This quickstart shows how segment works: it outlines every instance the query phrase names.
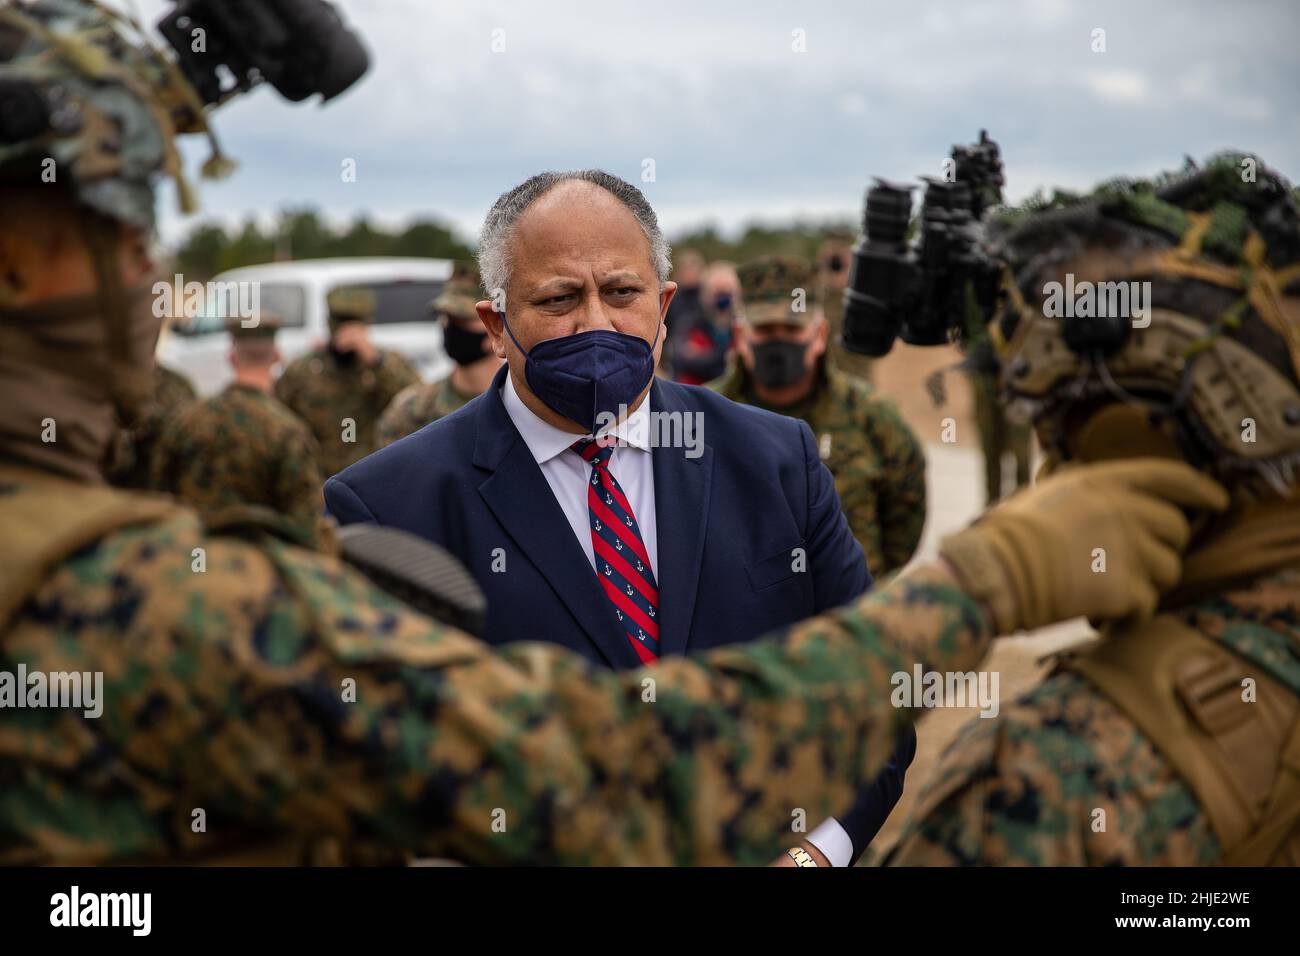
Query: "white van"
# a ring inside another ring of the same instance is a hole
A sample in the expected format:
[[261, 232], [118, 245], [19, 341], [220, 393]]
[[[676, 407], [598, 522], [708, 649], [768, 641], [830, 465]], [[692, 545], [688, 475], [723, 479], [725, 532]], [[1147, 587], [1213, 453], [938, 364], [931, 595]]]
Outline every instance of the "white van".
[[[429, 302], [438, 295], [451, 273], [451, 260], [387, 257], [337, 258], [271, 263], [229, 270], [213, 278], [212, 283], [257, 283], [260, 311], [276, 313], [284, 322], [276, 341], [286, 363], [326, 342], [329, 337], [325, 296], [335, 287], [359, 285], [373, 289], [377, 298], [372, 330], [373, 341], [380, 347], [399, 351], [413, 362], [426, 382], [447, 375], [452, 364], [443, 349], [441, 327], [430, 318]], [[201, 395], [211, 395], [222, 389], [232, 378], [227, 359], [229, 340], [222, 315], [200, 313], [191, 319], [179, 319], [159, 346], [158, 361], [188, 376]]]

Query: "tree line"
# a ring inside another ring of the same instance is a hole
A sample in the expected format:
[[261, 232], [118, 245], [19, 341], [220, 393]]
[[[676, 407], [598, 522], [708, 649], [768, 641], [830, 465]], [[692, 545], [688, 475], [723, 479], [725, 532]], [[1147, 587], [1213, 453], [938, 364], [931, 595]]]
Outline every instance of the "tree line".
[[[461, 239], [450, 226], [434, 218], [419, 218], [395, 231], [374, 224], [362, 214], [343, 227], [330, 226], [314, 208], [281, 211], [273, 225], [266, 229], [252, 218], [233, 228], [216, 221], [202, 222], [187, 233], [175, 251], [176, 269], [201, 282], [229, 269], [275, 261], [357, 256], [399, 256], [464, 259], [474, 256], [474, 245]], [[709, 261], [724, 259], [739, 263], [764, 254], [792, 254], [814, 259], [823, 236], [834, 230], [854, 232], [855, 225], [847, 220], [833, 223], [797, 223], [787, 226], [751, 225], [734, 238], [727, 238], [714, 227], [699, 228], [671, 237], [674, 249], [694, 249]]]

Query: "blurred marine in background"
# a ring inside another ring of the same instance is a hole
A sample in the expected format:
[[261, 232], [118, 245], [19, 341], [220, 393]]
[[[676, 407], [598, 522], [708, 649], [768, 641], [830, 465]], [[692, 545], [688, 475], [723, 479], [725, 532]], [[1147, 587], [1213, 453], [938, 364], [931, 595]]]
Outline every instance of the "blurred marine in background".
[[264, 312], [254, 326], [237, 317], [227, 321], [231, 339], [230, 360], [235, 380], [215, 397], [192, 403], [168, 417], [153, 458], [151, 487], [170, 493], [196, 508], [212, 528], [233, 510], [256, 505], [277, 513], [296, 540], [308, 547], [315, 541], [323, 515], [322, 478], [317, 465], [318, 446], [305, 424], [272, 396], [272, 371], [281, 359], [274, 340], [281, 320]]
[[817, 278], [811, 266], [799, 257], [767, 256], [743, 265], [739, 270], [743, 307], [735, 325], [736, 354], [726, 375], [712, 386], [727, 398], [805, 420], [817, 440], [820, 456], [832, 474], [841, 505], [853, 533], [862, 546], [873, 578], [880, 578], [903, 567], [917, 549], [926, 517], [925, 458], [917, 439], [892, 402], [875, 392], [868, 383], [835, 367], [828, 357], [828, 324], [822, 311]]
[[275, 397], [309, 425], [319, 448], [319, 470], [327, 478], [376, 450], [376, 428], [379, 417], [400, 391], [419, 382], [419, 373], [399, 351], [378, 348], [371, 340], [370, 325], [375, 309], [375, 292], [365, 287], [343, 287], [332, 290], [327, 297], [330, 340], [323, 346], [295, 360], [286, 367], [275, 386]]
[[456, 366], [447, 376], [435, 382], [410, 385], [398, 393], [381, 416], [376, 429], [376, 447], [381, 448], [456, 410], [487, 389], [502, 361], [492, 352], [487, 333], [474, 306], [481, 297], [481, 280], [476, 262], [457, 261], [446, 287], [430, 305], [431, 311], [442, 327], [444, 348]]

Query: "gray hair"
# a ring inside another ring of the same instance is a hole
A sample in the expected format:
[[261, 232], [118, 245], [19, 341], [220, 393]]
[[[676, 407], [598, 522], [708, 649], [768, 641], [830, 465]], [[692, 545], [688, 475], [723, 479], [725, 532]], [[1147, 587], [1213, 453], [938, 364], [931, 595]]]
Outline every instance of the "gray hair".
[[650, 257], [661, 286], [667, 279], [671, 268], [669, 244], [661, 232], [655, 212], [639, 189], [624, 180], [600, 170], [587, 170], [540, 173], [502, 194], [488, 212], [480, 237], [477, 258], [484, 287], [491, 297], [507, 286], [513, 264], [510, 248], [514, 230], [520, 217], [534, 202], [551, 189], [565, 181], [582, 181], [598, 186], [617, 198], [634, 216], [649, 245]]

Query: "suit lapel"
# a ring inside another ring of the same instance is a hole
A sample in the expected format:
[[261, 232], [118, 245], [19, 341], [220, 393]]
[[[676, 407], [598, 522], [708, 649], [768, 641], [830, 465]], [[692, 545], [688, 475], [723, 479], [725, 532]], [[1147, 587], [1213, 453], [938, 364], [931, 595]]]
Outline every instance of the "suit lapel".
[[[660, 596], [660, 655], [686, 653], [697, 595], [709, 505], [713, 450], [706, 444], [700, 457], [688, 458], [684, 447], [655, 447], [652, 452], [655, 495], [657, 553], [659, 566], [656, 570]], [[694, 414], [681, 400], [681, 387], [656, 380], [652, 388], [651, 412]]]
[[[474, 464], [491, 472], [479, 486], [479, 492], [497, 520], [570, 611], [605, 662], [615, 668], [635, 668], [641, 663], [613, 614], [610, 605], [564, 513], [527, 446], [510, 419], [498, 392], [508, 370], [503, 366], [487, 396], [478, 427]], [[530, 640], [529, 634], [519, 634], [517, 640]]]

